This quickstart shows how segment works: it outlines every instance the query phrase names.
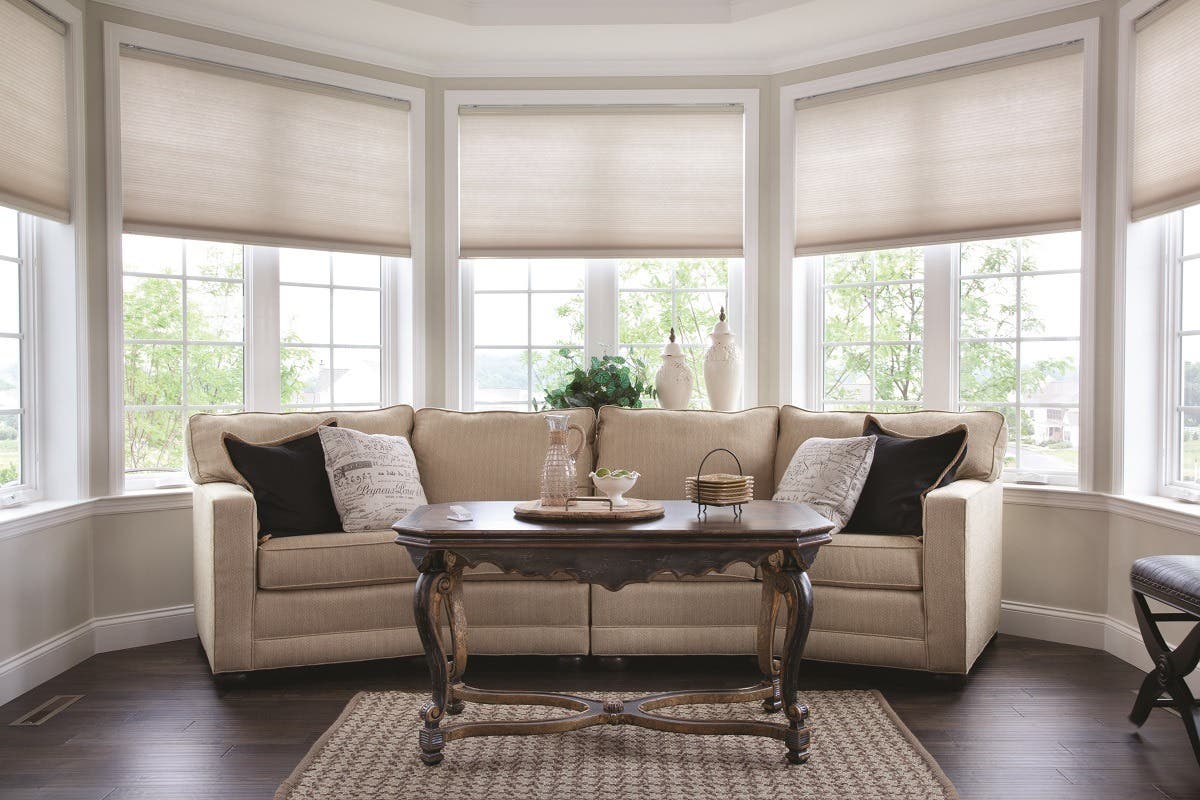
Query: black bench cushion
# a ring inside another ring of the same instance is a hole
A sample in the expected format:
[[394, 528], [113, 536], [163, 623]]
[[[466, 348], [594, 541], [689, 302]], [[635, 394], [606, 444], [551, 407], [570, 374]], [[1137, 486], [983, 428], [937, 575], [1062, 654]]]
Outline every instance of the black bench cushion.
[[1131, 567], [1131, 584], [1134, 590], [1187, 612], [1200, 616], [1200, 555], [1167, 555], [1146, 557], [1136, 560]]

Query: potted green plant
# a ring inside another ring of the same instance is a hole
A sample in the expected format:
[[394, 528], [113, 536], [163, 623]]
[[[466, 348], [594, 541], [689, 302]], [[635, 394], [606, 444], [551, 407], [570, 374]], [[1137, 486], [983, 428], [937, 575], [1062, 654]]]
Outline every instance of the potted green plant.
[[558, 354], [575, 364], [564, 386], [547, 391], [541, 409], [576, 408], [590, 407], [598, 411], [602, 405], [612, 405], [631, 408], [641, 408], [643, 396], [654, 397], [654, 391], [645, 378], [647, 370], [643, 362], [634, 357], [614, 356], [592, 357], [586, 370], [579, 362], [575, 352], [564, 348]]

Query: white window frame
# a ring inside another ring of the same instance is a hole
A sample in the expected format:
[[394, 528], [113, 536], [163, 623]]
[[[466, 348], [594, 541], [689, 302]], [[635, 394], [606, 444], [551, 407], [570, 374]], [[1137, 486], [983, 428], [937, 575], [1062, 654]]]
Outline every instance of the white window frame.
[[[806, 258], [804, 268], [811, 271], [815, 285], [812, 293], [814, 306], [813, 314], [817, 344], [812, 364], [814, 373], [812, 379], [821, 408], [825, 405], [825, 381], [824, 358], [825, 350], [830, 346], [866, 346], [872, 351], [871, 397], [863, 404], [852, 401], [831, 401], [837, 408], [844, 404], [865, 405], [873, 411], [877, 403], [875, 396], [874, 352], [877, 348], [892, 345], [919, 344], [922, 348], [922, 401], [894, 401], [890, 404], [911, 406], [914, 410], [924, 407], [944, 407], [945, 399], [941, 397], [931, 398], [925, 379], [927, 373], [936, 372], [926, 352], [926, 341], [932, 337], [925, 335], [930, 314], [928, 295], [930, 284], [934, 283], [923, 269], [922, 277], [909, 280], [878, 281], [874, 279], [874, 265], [872, 271], [872, 280], [832, 285], [824, 280], [824, 255]], [[874, 335], [875, 317], [875, 305], [873, 297], [870, 312], [870, 337], [864, 342], [827, 342], [824, 333], [825, 309], [825, 291], [830, 288], [857, 287], [876, 289], [881, 286], [920, 284], [925, 295], [922, 326], [923, 339], [916, 341], [877, 341]], [[930, 259], [933, 247], [911, 249], [923, 249], [923, 264]]]
[[[948, 69], [1076, 41], [1082, 42], [1084, 57], [1083, 136], [1081, 202], [1081, 280], [1079, 489], [1093, 488], [1094, 408], [1094, 308], [1096, 244], [1100, 20], [1090, 19], [875, 67], [781, 87], [778, 94], [780, 202], [779, 217], [779, 309], [782, 343], [779, 362], [781, 401], [819, 409], [822, 389], [820, 257], [795, 257], [794, 191], [796, 102], [801, 99]], [[925, 407], [957, 409], [957, 268], [957, 255], [937, 257], [934, 272], [945, 271], [950, 279], [931, 281], [929, 249], [926, 250], [926, 342], [931, 345], [925, 352]], [[952, 245], [942, 252], [958, 249]]]
[[[20, 406], [15, 409], [0, 409], [0, 413], [16, 413], [19, 420], [18, 446], [20, 454], [19, 468], [22, 482], [0, 488], [0, 507], [27, 503], [40, 497], [40, 439], [38, 435], [39, 406], [38, 401], [39, 374], [37, 366], [40, 337], [38, 325], [38, 278], [40, 261], [36, 244], [37, 218], [23, 212], [17, 212], [17, 256], [15, 260], [18, 272], [19, 322], [17, 335], [20, 366]], [[14, 338], [5, 333], [4, 338]], [[7, 263], [15, 262], [4, 258]]]
[[1183, 405], [1182, 339], [1188, 335], [1200, 335], [1200, 330], [1183, 330], [1183, 275], [1185, 263], [1191, 263], [1200, 266], [1200, 251], [1189, 253], [1184, 250], [1184, 210], [1167, 213], [1163, 228], [1164, 240], [1164, 300], [1162, 317], [1163, 329], [1162, 388], [1163, 456], [1159, 469], [1159, 493], [1171, 497], [1193, 496], [1200, 488], [1196, 484], [1180, 480], [1182, 438], [1182, 412], [1196, 407]]
[[[124, 470], [123, 295], [121, 151], [119, 63], [120, 46], [129, 45], [297, 79], [406, 100], [410, 106], [410, 191], [411, 269], [396, 269], [395, 259], [386, 259], [381, 284], [382, 298], [381, 406], [403, 402], [420, 405], [425, 397], [424, 302], [425, 261], [425, 91], [420, 88], [211, 44], [105, 21], [104, 28], [107, 241], [108, 245], [109, 423], [108, 490], [115, 495], [144, 488], [173, 488], [187, 483], [184, 475], [155, 479], [153, 487], [127, 481]], [[249, 410], [276, 411], [280, 408], [278, 365], [278, 258], [274, 258], [273, 285], [270, 248], [246, 245], [244, 267], [246, 315], [244, 333], [245, 407]], [[269, 297], [274, 284], [274, 311], [262, 298]], [[272, 347], [276, 359], [269, 363]]]
[[[459, 196], [459, 167], [458, 160], [460, 107], [474, 105], [647, 105], [740, 104], [744, 111], [744, 216], [742, 269], [730, 270], [728, 293], [730, 323], [744, 351], [743, 407], [752, 407], [757, 401], [757, 305], [759, 180], [759, 89], [683, 89], [679, 90], [453, 90], [444, 92], [445, 213], [446, 394], [447, 406], [460, 409], [473, 409], [473, 293], [470, 263], [460, 255]], [[587, 258], [585, 293], [585, 357], [617, 353], [617, 258]]]

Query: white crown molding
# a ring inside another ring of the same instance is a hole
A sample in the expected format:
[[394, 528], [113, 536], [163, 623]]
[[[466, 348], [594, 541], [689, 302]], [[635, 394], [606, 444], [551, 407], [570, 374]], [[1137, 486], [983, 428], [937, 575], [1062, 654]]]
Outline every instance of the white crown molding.
[[[693, 58], [653, 59], [462, 59], [456, 54], [433, 60], [419, 59], [373, 45], [366, 45], [291, 25], [233, 18], [189, 0], [106, 0], [114, 6], [335, 57], [406, 71], [433, 78], [472, 77], [538, 77], [771, 75], [912, 44], [1084, 4], [1092, 0], [1012, 0], [884, 32], [848, 39], [830, 46], [793, 55], [755, 56], [729, 59]], [[774, 0], [742, 0], [748, 10], [756, 3], [772, 4]]]
[[0, 662], [0, 706], [98, 653], [189, 638], [196, 635], [193, 605], [181, 605], [161, 609], [93, 618]]
[[609, 0], [599, 3], [586, 0], [379, 0], [390, 5], [468, 25], [486, 26], [539, 25], [606, 25], [730, 23], [801, 5], [810, 0]]
[[909, 45], [1014, 21], [1020, 19], [1086, 4], [1093, 0], [1009, 0], [991, 6], [838, 43], [797, 56], [773, 59], [767, 71], [772, 75]]
[[236, 35], [257, 39], [270, 43], [373, 65], [429, 76], [437, 74], [436, 66], [430, 62], [401, 55], [391, 51], [285, 25], [242, 19], [231, 19], [228, 15], [204, 8], [190, 0], [106, 0], [110, 5]]

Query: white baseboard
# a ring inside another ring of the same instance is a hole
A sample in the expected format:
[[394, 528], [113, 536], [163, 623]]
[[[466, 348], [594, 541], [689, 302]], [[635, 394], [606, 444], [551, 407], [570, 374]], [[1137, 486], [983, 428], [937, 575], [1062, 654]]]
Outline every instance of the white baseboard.
[[[1152, 669], [1152, 663], [1138, 629], [1121, 620], [1105, 614], [1072, 610], [1006, 600], [1001, 603], [1000, 632], [1014, 635], [1092, 648], [1104, 651], [1144, 671]], [[1200, 674], [1195, 673], [1186, 681], [1195, 693], [1200, 694]]]
[[98, 653], [188, 638], [196, 635], [193, 605], [183, 605], [161, 609], [95, 618], [0, 662], [0, 706]]
[[91, 621], [87, 621], [34, 647], [0, 662], [0, 704], [6, 703], [53, 677], [94, 655]]
[[1105, 614], [1078, 611], [1006, 600], [1001, 602], [1000, 628], [1001, 632], [1019, 636], [1105, 650], [1106, 629], [1111, 619]]

